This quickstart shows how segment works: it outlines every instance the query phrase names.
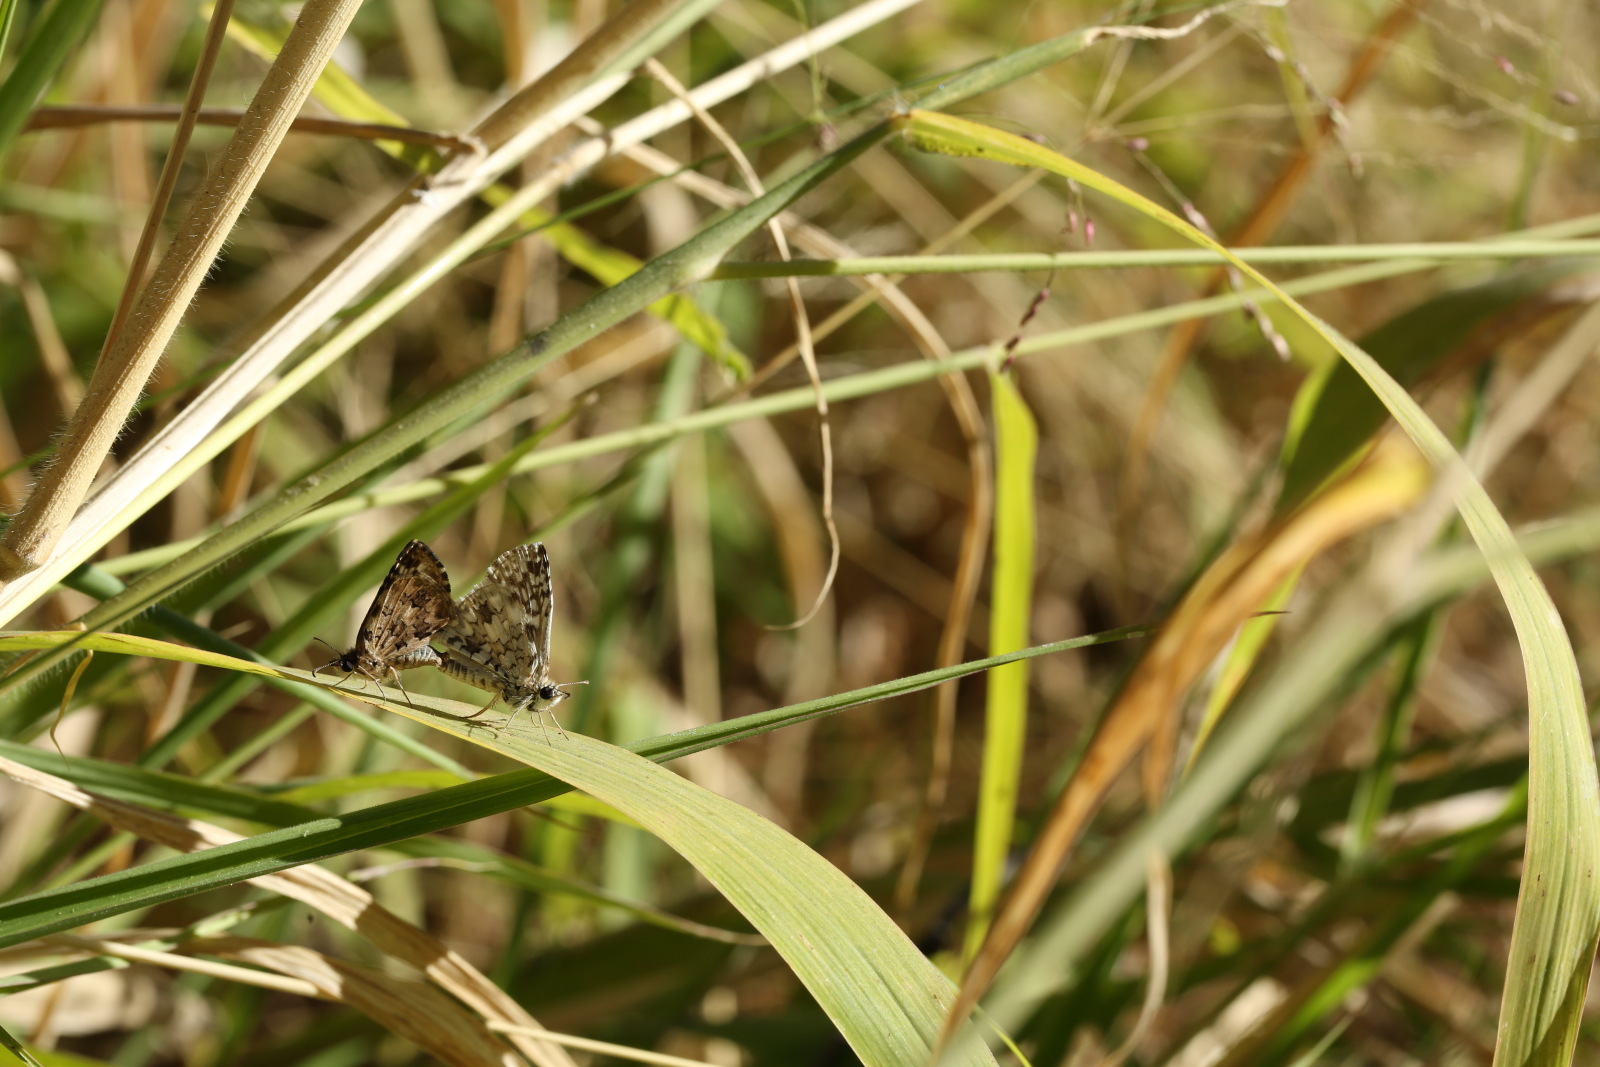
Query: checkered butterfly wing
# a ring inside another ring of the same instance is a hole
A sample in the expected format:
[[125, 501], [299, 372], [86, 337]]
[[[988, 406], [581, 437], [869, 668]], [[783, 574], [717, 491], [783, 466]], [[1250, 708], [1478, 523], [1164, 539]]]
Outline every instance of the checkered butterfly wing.
[[501, 554], [488, 569], [485, 578], [457, 603], [455, 620], [438, 634], [451, 659], [478, 667], [500, 683], [502, 690], [524, 690], [541, 686], [548, 680], [552, 613], [553, 609], [549, 559], [543, 544], [519, 545]]
[[402, 549], [379, 588], [363, 620], [352, 648], [333, 663], [346, 672], [373, 676], [378, 670], [395, 670], [435, 663], [440, 659], [429, 642], [453, 618], [455, 609], [447, 571], [426, 543], [413, 539]]

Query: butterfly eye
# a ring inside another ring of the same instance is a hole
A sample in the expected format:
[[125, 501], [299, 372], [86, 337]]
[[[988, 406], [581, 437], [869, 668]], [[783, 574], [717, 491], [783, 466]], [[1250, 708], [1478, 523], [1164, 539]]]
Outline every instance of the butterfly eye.
[[539, 698], [544, 701], [552, 701], [563, 695], [554, 685], [543, 685], [538, 691]]

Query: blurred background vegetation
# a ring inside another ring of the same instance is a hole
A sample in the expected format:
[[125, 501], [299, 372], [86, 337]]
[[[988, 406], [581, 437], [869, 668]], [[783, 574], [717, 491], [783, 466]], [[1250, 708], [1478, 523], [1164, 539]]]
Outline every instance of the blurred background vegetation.
[[[798, 278], [821, 382], [967, 354], [963, 375], [861, 378], [818, 416], [781, 255], [762, 228], [728, 257], [755, 263], [621, 320], [369, 469], [331, 501], [176, 580], [131, 630], [307, 669], [347, 646], [398, 543], [424, 536], [463, 593], [507, 546], [543, 540], [555, 567], [554, 677], [589, 680], [561, 710], [566, 731], [631, 743], [1044, 642], [1162, 623], [1222, 599], [1202, 577], [1239, 550], [1251, 559], [1375, 431], [1382, 446], [1349, 478], [1413, 461], [1322, 340], [1207, 262], [1119, 263], [1110, 253], [1178, 247], [1152, 220], [1046, 173], [923, 153], [888, 138], [792, 204], [782, 224], [797, 257], [929, 256], [886, 289], [881, 276]], [[1482, 477], [1550, 585], [1586, 677], [1594, 671], [1600, 372], [1588, 360], [1595, 232], [1596, 12], [1584, 4], [1416, 0], [1193, 6], [944, 2], [905, 3], [709, 108], [580, 168], [440, 278], [399, 293], [392, 313], [159, 497], [126, 504], [93, 561], [6, 611], [5, 629], [56, 631], [427, 402], [741, 203], [751, 187], [729, 137], [767, 189], [967, 67], [1100, 23], [1161, 29], [1147, 39], [1116, 35], [950, 110], [1074, 157], [1235, 245], [1302, 248], [1260, 268], [1380, 359], [1468, 455], [1500, 428]], [[1459, 531], [1405, 491], [1359, 514], [1338, 502], [1251, 601], [1227, 607], [1187, 664], [1141, 664], [1149, 632], [1035, 659], [1006, 684], [978, 676], [710, 749], [668, 766], [788, 830], [855, 881], [953, 978], [980, 941], [1002, 876], [1025, 856], [1090, 743], [1153, 674], [1167, 685], [1152, 761], [1101, 768], [1089, 822], [1045, 906], [1058, 907], [1165, 793], [1233, 697], [1263, 670], [1328, 656], [1311, 622], [1399, 542], [1431, 553], [1384, 577], [1406, 605], [1374, 605], [1339, 685], [1318, 691], [1172, 863], [1167, 920], [1124, 906], [1012, 1030], [1033, 1064], [1097, 1064], [1119, 1047], [1138, 1063], [1490, 1063], [1521, 867], [1529, 718], [1517, 637]], [[571, 794], [325, 863], [470, 962], [550, 1029], [718, 1065], [849, 1063], [855, 1054], [786, 963], [691, 865], [607, 805]], [[396, 199], [444, 196], [413, 176], [474, 152], [463, 133], [615, 13], [592, 0], [378, 0], [362, 5], [304, 114], [429, 131], [420, 145], [345, 126], [289, 132], [106, 461], [103, 478], [174, 420], [355, 229]], [[30, 125], [7, 142], [0, 203], [0, 507], [14, 514], [81, 398], [120, 301], [173, 131], [176, 108], [202, 55], [211, 12], [168, 0], [105, 0], [82, 17]], [[100, 654], [39, 671], [0, 691], [0, 755], [95, 790], [250, 832], [408, 797], [518, 765], [504, 753], [356, 704], [337, 719], [295, 692], [189, 662]], [[416, 1044], [361, 1001], [146, 960], [109, 967], [95, 947], [34, 940], [2, 951], [3, 973], [33, 976], [0, 1002], [0, 1024], [47, 1062], [166, 1064], [481, 1062]], [[318, 345], [598, 130], [617, 127], [849, 10], [849, 5], [732, 1], [650, 47], [656, 61], [418, 239], [310, 331]], [[15, 781], [0, 780], [0, 893], [15, 899], [171, 855]], [[127, 912], [91, 928], [97, 935], [219, 931], [385, 972], [406, 971], [384, 947], [271, 890], [239, 883]], [[216, 57], [206, 107], [246, 107], [288, 28], [289, 6], [242, 0]], [[165, 224], [174, 229], [233, 131], [225, 115], [196, 127]], [[8, 4], [12, 74], [69, 2]], [[1102, 260], [986, 267], [970, 257], [999, 253], [1108, 253]], [[476, 695], [434, 672], [409, 672], [410, 693], [472, 701]], [[672, 421], [766, 396], [788, 400], [687, 428]], [[1600, 1055], [1600, 1034], [1583, 1029], [1577, 1062]]]

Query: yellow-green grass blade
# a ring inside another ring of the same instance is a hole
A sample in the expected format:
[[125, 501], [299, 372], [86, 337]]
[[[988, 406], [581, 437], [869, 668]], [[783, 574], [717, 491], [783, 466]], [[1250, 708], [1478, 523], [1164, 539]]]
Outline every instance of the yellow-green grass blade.
[[[1008, 374], [990, 373], [991, 400], [996, 436], [996, 496], [989, 652], [994, 656], [1027, 647], [1031, 614], [1035, 540], [1034, 474], [1038, 437], [1034, 418]], [[1027, 722], [1028, 664], [1021, 661], [988, 671], [984, 748], [977, 811], [968, 925], [962, 958], [970, 960], [986, 934], [1004, 883], [1006, 863], [1011, 846]]]
[[[954, 996], [954, 987], [864, 891], [829, 862], [768, 820], [626, 750], [577, 734], [547, 743], [539, 728], [525, 722], [499, 736], [493, 746], [622, 809], [687, 859], [773, 944], [865, 1065], [924, 1067], [942, 1018]], [[993, 1063], [981, 1045], [963, 1063]]]
[[[330, 62], [320, 74], [312, 92], [317, 101], [338, 117], [352, 121], [404, 127], [412, 125], [405, 117], [377, 100], [337, 62]], [[244, 50], [269, 63], [281, 49], [287, 33], [266, 27], [236, 13], [228, 22], [227, 35]], [[429, 147], [395, 141], [375, 141], [375, 145], [384, 152], [424, 171], [436, 171], [440, 158], [437, 151]]]
[[[1533, 316], [1523, 310], [1565, 279], [1594, 270], [1591, 262], [1514, 268], [1488, 282], [1440, 293], [1398, 314], [1361, 339], [1361, 347], [1406, 388], [1415, 384], [1499, 321], [1510, 320], [1525, 329]], [[1274, 511], [1281, 515], [1304, 502], [1321, 487], [1358, 460], [1388, 416], [1383, 404], [1347, 362], [1336, 357], [1307, 378], [1296, 395], [1280, 460], [1283, 479]], [[1199, 756], [1203, 743], [1223, 714], [1277, 627], [1278, 617], [1269, 615], [1248, 624], [1230, 649], [1221, 675], [1210, 695], [1190, 763]], [[1288, 602], [1299, 582], [1295, 575], [1262, 610], [1276, 610]], [[1557, 314], [1566, 304], [1549, 298], [1533, 313], [1542, 316]]]
[[[1275, 631], [1278, 615], [1264, 614], [1246, 622], [1238, 631], [1222, 662], [1222, 668], [1209, 694], [1195, 734], [1195, 739], [1185, 763], [1186, 772], [1200, 756], [1208, 739], [1225, 714]], [[1297, 569], [1259, 609], [1263, 613], [1283, 610], [1297, 587], [1301, 572]]]
[[25, 1046], [8, 1031], [4, 1027], [0, 1027], [0, 1047], [3, 1047], [17, 1059], [30, 1067], [43, 1067], [39, 1060], [35, 1058], [29, 1049]]
[[[1517, 328], [1527, 329], [1533, 324], [1520, 314], [1528, 304], [1576, 275], [1594, 272], [1592, 262], [1562, 262], [1515, 268], [1482, 284], [1449, 290], [1424, 301], [1385, 322], [1362, 339], [1361, 348], [1403, 387], [1411, 387], [1487, 328], [1515, 315]], [[1307, 380], [1296, 399], [1283, 450], [1284, 479], [1275, 508], [1280, 514], [1294, 507], [1354, 457], [1382, 426], [1389, 412], [1351, 363], [1339, 361]], [[1567, 304], [1549, 299], [1542, 314], [1556, 314]]]
[[[533, 210], [523, 213], [520, 222], [526, 229], [538, 231], [568, 262], [592, 274], [602, 285], [613, 285], [640, 269], [641, 261], [623, 251], [606, 247], [573, 226], [552, 222], [549, 213]], [[728, 341], [726, 329], [719, 320], [699, 307], [691, 297], [677, 292], [651, 304], [648, 310], [673, 326], [683, 337], [696, 345], [740, 379], [749, 373], [749, 360]], [[370, 92], [335, 63], [329, 63], [312, 94], [335, 115], [353, 121], [405, 126], [410, 123], [372, 96]], [[269, 60], [281, 46], [283, 36], [235, 18], [230, 23], [229, 34], [255, 54]], [[391, 141], [377, 141], [378, 148], [424, 172], [437, 169], [438, 154], [432, 149]], [[492, 206], [499, 206], [512, 196], [512, 189], [497, 183], [484, 191], [481, 198]]]
[[[55, 0], [34, 22], [10, 69], [0, 87], [0, 158], [5, 155], [34, 107], [56, 76], [71, 51], [86, 35], [98, 17], [103, 0]], [[13, 6], [5, 13], [8, 27], [15, 10]]]
[[[845, 277], [875, 274], [966, 274], [996, 272], [1008, 273], [1218, 265], [1227, 263], [1223, 256], [1204, 249], [1115, 249], [1050, 252], [999, 252], [910, 255], [860, 256], [843, 259], [725, 260], [708, 276], [710, 280], [746, 280], [794, 277]], [[1253, 264], [1317, 264], [1367, 262], [1425, 257], [1437, 261], [1502, 260], [1536, 258], [1590, 258], [1600, 254], [1600, 241], [1561, 239], [1527, 240], [1508, 236], [1474, 241], [1458, 241], [1247, 247], [1233, 250], [1237, 256]], [[1576, 265], [1577, 270], [1593, 270], [1594, 262]]]
[[[574, 225], [556, 220], [550, 213], [530, 208], [518, 219], [525, 232], [536, 233], [551, 244], [565, 261], [585, 271], [606, 286], [616, 284], [641, 269], [642, 261], [624, 251], [602, 244]], [[721, 320], [698, 304], [690, 295], [681, 292], [669, 295], [651, 304], [648, 310], [673, 327], [681, 337], [697, 347], [738, 380], [748, 377], [751, 369], [749, 358], [732, 343]], [[485, 190], [481, 197], [492, 206], [498, 206], [511, 197], [511, 190], [496, 184]]]
[[[12, 904], [0, 910], [0, 946], [197, 892], [361, 848], [379, 847], [516, 807], [540, 803], [567, 790], [539, 772], [517, 771], [347, 813], [335, 818], [310, 819], [290, 827], [196, 855], [177, 857], [32, 897], [26, 909]], [[1039, 646], [1007, 655], [959, 664], [778, 709], [722, 721], [631, 744], [625, 747], [656, 762], [674, 759], [799, 723], [915, 692], [1016, 660], [1110, 643], [1147, 634], [1150, 628], [1136, 626]], [[461, 717], [474, 706], [429, 698], [416, 698], [417, 707], [387, 704], [368, 692], [342, 691], [340, 695], [375, 704], [479, 744], [494, 733]], [[197, 651], [163, 642], [141, 641], [137, 653], [187, 661]], [[40, 645], [76, 634], [2, 636]], [[257, 664], [213, 656], [212, 665], [258, 669]], [[309, 678], [308, 672], [282, 671], [288, 677]]]
[[[272, 792], [200, 782], [186, 777], [113, 762], [61, 755], [52, 751], [0, 740], [0, 757], [59, 776], [99, 795], [206, 820], [265, 827], [291, 826], [323, 817], [327, 813], [302, 804], [297, 791]], [[432, 836], [396, 843], [388, 848], [409, 860], [483, 874], [540, 893], [565, 895], [630, 915], [640, 921], [691, 936], [736, 944], [752, 944], [752, 936], [681, 918], [653, 906], [550, 871], [525, 860], [465, 840]], [[587, 795], [569, 792], [542, 803], [542, 809], [604, 816], [637, 827], [634, 821]], [[437, 788], [456, 784], [462, 779], [438, 771], [415, 771], [360, 778], [390, 777], [414, 787], [422, 782]]]
[[[953, 988], [864, 893], [827, 862], [772, 824], [650, 763], [881, 699], [926, 688], [955, 677], [1033, 656], [1131, 635], [1123, 631], [1020, 651], [737, 720], [717, 723], [631, 746], [644, 758], [578, 735], [548, 743], [542, 730], [524, 721], [498, 735], [465, 717], [476, 709], [456, 702], [425, 700], [420, 708], [389, 705], [365, 694], [351, 694], [559, 774], [658, 833], [707, 875], [786, 958], [866, 1063], [924, 1064]], [[567, 788], [548, 774], [532, 770], [514, 772], [346, 814], [316, 819], [207, 851], [160, 861], [10, 903], [0, 910], [0, 946], [351, 850], [387, 844], [551, 797]], [[57, 633], [0, 636], [0, 648], [41, 647], [79, 636], [99, 650], [130, 652], [261, 673], [273, 670], [250, 662], [126, 635]], [[965, 1062], [991, 1062], [980, 1047]]]
[[915, 146], [929, 151], [987, 158], [1024, 167], [1043, 167], [1111, 197], [1195, 243], [1227, 256], [1235, 267], [1265, 287], [1337, 352], [1369, 386], [1423, 454], [1439, 469], [1503, 596], [1517, 633], [1528, 683], [1530, 726], [1530, 795], [1526, 857], [1514, 928], [1496, 1052], [1496, 1063], [1567, 1062], [1572, 1050], [1600, 926], [1600, 882], [1591, 875], [1600, 863], [1600, 793], [1577, 668], [1569, 639], [1552, 601], [1502, 516], [1441, 431], [1411, 397], [1372, 357], [1197, 228], [1127, 187], [1027, 139], [946, 115], [914, 111], [893, 120]]
[[20, 5], [18, 0], [0, 0], [0, 57], [4, 57], [16, 17], [17, 11]]

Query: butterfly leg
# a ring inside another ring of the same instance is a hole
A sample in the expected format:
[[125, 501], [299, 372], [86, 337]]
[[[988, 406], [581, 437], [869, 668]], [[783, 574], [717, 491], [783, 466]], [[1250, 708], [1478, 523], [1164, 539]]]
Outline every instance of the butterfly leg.
[[470, 719], [475, 719], [490, 710], [499, 698], [497, 693], [490, 698], [492, 699], [477, 711], [469, 715], [463, 716], [463, 718]]
[[[348, 672], [331, 684], [330, 688], [339, 689], [352, 677], [355, 672]], [[332, 664], [326, 664], [325, 666], [332, 666]]]
[[388, 703], [389, 699], [380, 681], [376, 675], [369, 672], [362, 671], [363, 675], [374, 683], [377, 688], [380, 699]]
[[[470, 723], [489, 711], [499, 699], [499, 694], [495, 693], [485, 705], [477, 711], [467, 715], [459, 716], [462, 720]], [[482, 724], [487, 726], [497, 734], [508, 724], [514, 716], [495, 722], [485, 722]]]
[[[553, 709], [546, 709], [551, 722], [557, 726], [558, 731], [564, 739], [570, 739], [558, 719]], [[544, 713], [540, 713], [539, 715], [542, 726]], [[548, 742], [548, 735], [546, 732], [546, 738]]]

